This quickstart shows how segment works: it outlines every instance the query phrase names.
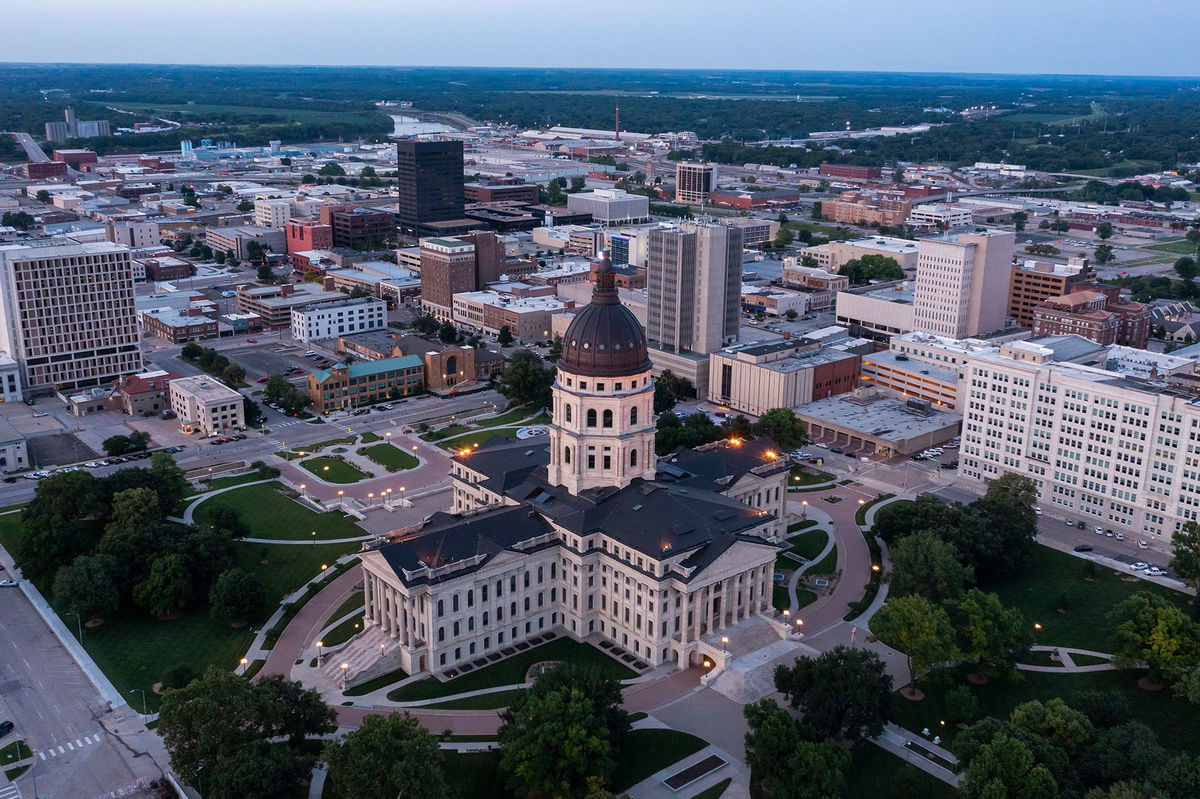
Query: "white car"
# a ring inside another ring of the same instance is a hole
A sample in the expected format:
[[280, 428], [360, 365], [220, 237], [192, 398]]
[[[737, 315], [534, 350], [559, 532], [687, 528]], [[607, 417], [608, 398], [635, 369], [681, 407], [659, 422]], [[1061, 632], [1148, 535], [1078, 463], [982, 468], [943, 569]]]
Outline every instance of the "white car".
[[1144, 550], [1148, 550], [1148, 542], [1144, 540], [1139, 540], [1137, 545], [1139, 549]]
[[1157, 577], [1164, 576], [1168, 573], [1166, 571], [1156, 566], [1151, 566], [1143, 571], [1146, 576]]
[[1123, 533], [1118, 531], [1115, 535], [1115, 539], [1119, 541], [1124, 541], [1125, 537]]
[[819, 442], [815, 445], [819, 448], [824, 449], [828, 449], [829, 447], [828, 445], [824, 443]]
[[18, 585], [18, 581], [10, 579], [0, 580], [0, 586], [7, 587], [14, 587]]
[[98, 468], [104, 464], [101, 462], [91, 461], [84, 464], [87, 468], [91, 469]]
[[1035, 507], [1035, 512], [1038, 516], [1043, 514], [1043, 509], [1039, 507]]
[[1102, 527], [1098, 526], [1094, 526], [1094, 532], [1098, 535], [1104, 535], [1104, 531]]
[[43, 418], [49, 415], [47, 412], [42, 411], [38, 411], [33, 414], [33, 418]]
[[1131, 564], [1129, 569], [1136, 571], [1140, 571], [1149, 568], [1149, 563], [1139, 561]]
[[392, 410], [395, 406], [389, 403], [385, 403], [380, 406], [380, 407], [385, 410]]

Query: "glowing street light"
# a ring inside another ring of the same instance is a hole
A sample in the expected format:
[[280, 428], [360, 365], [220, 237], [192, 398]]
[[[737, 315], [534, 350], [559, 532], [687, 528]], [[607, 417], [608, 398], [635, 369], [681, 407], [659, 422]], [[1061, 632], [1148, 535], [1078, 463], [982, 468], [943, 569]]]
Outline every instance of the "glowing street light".
[[730, 639], [726, 636], [721, 636], [722, 649], [723, 653], [727, 652], [727, 645]]
[[317, 652], [317, 664], [318, 668], [321, 667], [323, 660], [323, 640], [319, 640], [316, 642]]

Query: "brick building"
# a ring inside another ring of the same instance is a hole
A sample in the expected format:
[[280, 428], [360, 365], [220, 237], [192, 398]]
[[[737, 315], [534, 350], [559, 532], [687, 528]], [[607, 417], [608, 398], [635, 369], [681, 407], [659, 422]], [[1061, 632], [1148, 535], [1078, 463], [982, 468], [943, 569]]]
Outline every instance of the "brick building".
[[856, 180], [878, 180], [882, 178], [882, 166], [865, 166], [844, 164], [826, 163], [819, 164], [818, 174], [825, 177], [829, 177]]
[[1033, 326], [1034, 310], [1050, 299], [1070, 293], [1074, 286], [1086, 283], [1096, 277], [1086, 259], [1071, 258], [1066, 265], [1028, 260], [1020, 261], [1013, 265], [1009, 293], [1009, 315], [1022, 327], [1029, 328]]
[[327, 370], [321, 370], [308, 376], [308, 387], [313, 409], [319, 413], [327, 413], [334, 410], [356, 407], [408, 396], [422, 391], [424, 386], [424, 364], [421, 358], [414, 356], [402, 356], [351, 364], [339, 363]]
[[286, 242], [287, 252], [290, 257], [298, 252], [318, 250], [328, 250], [334, 246], [333, 228], [329, 225], [318, 221], [304, 220], [290, 220], [286, 227]]
[[169, 371], [159, 370], [119, 378], [114, 384], [120, 399], [123, 412], [132, 416], [154, 416], [170, 408], [169, 382], [181, 376]]
[[322, 206], [319, 211], [321, 224], [329, 226], [332, 230], [333, 246], [353, 248], [358, 244], [381, 243], [391, 235], [394, 228], [394, 220], [392, 215], [384, 211], [360, 207], [332, 206]]

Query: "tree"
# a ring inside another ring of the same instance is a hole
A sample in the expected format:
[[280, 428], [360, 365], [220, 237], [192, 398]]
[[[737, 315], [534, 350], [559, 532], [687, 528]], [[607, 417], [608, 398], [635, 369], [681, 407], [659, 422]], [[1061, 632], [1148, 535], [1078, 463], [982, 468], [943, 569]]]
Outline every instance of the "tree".
[[849, 260], [839, 270], [839, 274], [845, 275], [854, 284], [863, 284], [873, 281], [882, 281], [903, 279], [905, 275], [897, 260], [888, 256], [873, 254]]
[[294, 750], [274, 745], [265, 741], [256, 741], [251, 744], [232, 750], [218, 762], [212, 772], [209, 790], [204, 794], [212, 799], [275, 799], [280, 796], [294, 795], [301, 782], [309, 775], [315, 758], [309, 754], [298, 755]]
[[35, 198], [39, 203], [49, 204], [51, 201], [51, 193], [47, 190], [44, 189], [36, 191]]
[[945, 610], [919, 595], [912, 595], [889, 598], [870, 621], [872, 636], [905, 653], [913, 683], [928, 670], [935, 667], [944, 667], [954, 662], [959, 655], [954, 639], [954, 632]]
[[542, 693], [523, 692], [501, 715], [502, 723], [498, 735], [501, 748], [500, 768], [513, 792], [523, 796], [553, 797], [582, 796], [606, 784], [616, 765], [616, 754], [603, 719], [586, 693], [579, 687], [566, 686], [553, 691]]
[[953, 544], [947, 543], [930, 531], [921, 531], [900, 540], [892, 550], [891, 596], [917, 594], [937, 603], [960, 596], [973, 582], [973, 567], [963, 565], [961, 555]]
[[1193, 667], [1200, 656], [1200, 626], [1186, 616], [1180, 608], [1169, 600], [1147, 591], [1140, 591], [1115, 606], [1108, 615], [1108, 621], [1112, 628], [1112, 638], [1116, 664], [1122, 668], [1145, 662], [1149, 668], [1151, 679], [1178, 679], [1184, 671]]
[[803, 709], [805, 722], [813, 727], [818, 737], [872, 738], [881, 734], [883, 727], [894, 715], [892, 681], [881, 659], [873, 651], [839, 646], [816, 657], [798, 658], [792, 667], [777, 666], [774, 673], [775, 686], [788, 700], [793, 709]]
[[1025, 230], [1027, 219], [1028, 221], [1028, 213], [1024, 211], [1017, 211], [1012, 214], [1013, 224], [1014, 222], [1014, 228], [1016, 232], [1021, 232]]
[[236, 204], [236, 210], [242, 213], [246, 213], [254, 210], [254, 202], [247, 200], [242, 200]]
[[1101, 244], [1096, 247], [1093, 253], [1094, 260], [1098, 263], [1103, 265], [1108, 263], [1115, 259], [1115, 253], [1113, 247], [1107, 244]]
[[799, 315], [797, 311], [793, 308], [790, 308], [785, 311], [784, 316], [790, 321], [794, 321]]
[[1032, 553], [1037, 531], [1036, 488], [1030, 478], [1014, 473], [1007, 473], [988, 484], [984, 497], [971, 504], [970, 508], [980, 519], [980, 524], [947, 531], [951, 539], [974, 567], [978, 577], [1003, 578], [1012, 576], [1027, 562]]
[[1183, 256], [1175, 261], [1174, 266], [1175, 271], [1183, 280], [1191, 282], [1195, 278], [1200, 271], [1195, 260], [1189, 256]]
[[171, 513], [177, 503], [178, 495], [178, 487], [167, 478], [151, 469], [141, 468], [126, 468], [111, 473], [100, 480], [100, 487], [110, 504], [117, 494], [132, 488], [150, 489], [157, 496], [162, 518]]
[[831, 796], [840, 796], [844, 790], [845, 774], [851, 759], [850, 753], [829, 739], [819, 742], [812, 741], [812, 731], [795, 720], [772, 700], [764, 699], [743, 708], [750, 730], [745, 737], [746, 762], [750, 767], [756, 795], [770, 796], [774, 799], [824, 799]]
[[1172, 558], [1170, 564], [1171, 568], [1178, 574], [1191, 582], [1195, 587], [1200, 588], [1200, 525], [1195, 522], [1187, 522], [1182, 528], [1174, 533], [1172, 540]]
[[232, 568], [220, 573], [209, 592], [210, 617], [217, 621], [232, 624], [250, 621], [256, 617], [265, 603], [265, 591], [260, 581], [240, 568]]
[[156, 558], [150, 562], [147, 576], [133, 588], [133, 601], [153, 615], [160, 617], [165, 617], [181, 610], [192, 594], [192, 582], [186, 556], [179, 554], [167, 554]]
[[438, 338], [445, 343], [452, 343], [456, 341], [458, 333], [454, 326], [451, 322], [447, 321], [442, 323], [438, 329]]
[[131, 451], [128, 436], [118, 434], [106, 438], [102, 443], [102, 447], [107, 455], [112, 456], [116, 456], [124, 454]]
[[549, 347], [548, 358], [551, 360], [556, 360], [561, 356], [563, 349], [563, 341], [561, 335], [556, 333], [553, 338]]
[[1023, 703], [1014, 708], [1011, 714], [1011, 720], [1014, 725], [1039, 735], [1065, 751], [1069, 756], [1074, 757], [1095, 739], [1095, 728], [1083, 713], [1069, 706], [1061, 698], [1054, 698], [1044, 703], [1036, 700]]
[[1105, 240], [1111, 238], [1114, 233], [1114, 229], [1112, 224], [1108, 222], [1103, 222], [1098, 225], [1095, 232], [1098, 238]]
[[53, 583], [53, 596], [56, 604], [78, 614], [80, 618], [86, 620], [110, 614], [118, 609], [121, 599], [119, 584], [120, 566], [114, 557], [100, 554], [79, 556], [70, 565], [58, 570]]
[[244, 397], [243, 402], [243, 412], [245, 421], [248, 426], [252, 426], [258, 423], [265, 418], [258, 403], [249, 397]]
[[964, 657], [982, 671], [997, 676], [1008, 672], [1028, 653], [1033, 641], [1031, 627], [1020, 610], [1004, 607], [996, 594], [973, 589], [949, 605], [949, 611]]
[[264, 388], [264, 399], [269, 403], [277, 403], [292, 385], [281, 375], [277, 374], [273, 374], [269, 376]]
[[696, 391], [690, 380], [675, 376], [671, 370], [667, 369], [655, 379], [654, 411], [656, 414], [664, 412], [674, 407], [680, 398], [696, 396]]
[[272, 283], [275, 281], [276, 277], [270, 265], [262, 263], [258, 265], [256, 272], [256, 278], [259, 282], [268, 283]]
[[198, 344], [194, 342], [188, 342], [183, 347], [181, 351], [181, 355], [185, 360], [194, 361], [202, 354], [203, 348]]
[[786, 227], [781, 227], [776, 235], [774, 243], [776, 247], [785, 248], [791, 245], [794, 240], [794, 236], [790, 229]]
[[968, 799], [1053, 799], [1059, 795], [1058, 786], [1051, 772], [1044, 766], [1037, 763], [1032, 752], [1023, 742], [1001, 732], [990, 742], [984, 745], [967, 768], [964, 781], [960, 787], [960, 794]]
[[1169, 760], [1154, 777], [1154, 784], [1170, 799], [1192, 799], [1200, 795], [1200, 758], [1194, 755], [1177, 755]]
[[402, 715], [367, 715], [359, 728], [348, 733], [340, 742], [330, 741], [325, 744], [324, 759], [337, 774], [339, 788], [345, 795], [367, 799], [394, 799], [400, 795], [408, 799], [438, 799], [451, 794], [444, 772], [439, 740], [406, 712]]
[[753, 424], [743, 414], [736, 414], [733, 416], [729, 417], [722, 422], [720, 426], [722, 435], [732, 438], [745, 439], [753, 436]]
[[438, 330], [439, 325], [436, 319], [432, 316], [427, 314], [415, 317], [412, 322], [414, 328], [422, 335], [430, 335], [434, 333]]
[[972, 721], [977, 717], [979, 709], [978, 701], [970, 687], [963, 685], [945, 693], [945, 700], [946, 711], [949, 721], [957, 723], [966, 723]]
[[1079, 780], [1085, 785], [1097, 785], [1121, 781], [1138, 781], [1150, 778], [1166, 759], [1166, 752], [1157, 740], [1153, 730], [1139, 722], [1130, 722], [1101, 731], [1092, 745], [1076, 759], [1075, 767]]
[[231, 363], [221, 372], [221, 377], [228, 383], [235, 385], [243, 382], [246, 375], [246, 370], [240, 365], [235, 363]]
[[[185, 476], [184, 471], [176, 463], [172, 453], [165, 451], [160, 451], [151, 455], [150, 461], [151, 465], [149, 471], [161, 481], [162, 489], [170, 494], [174, 499], [171, 506], [172, 510], [182, 498], [190, 491], [191, 487]], [[162, 498], [160, 494], [160, 506]]]
[[961, 769], [966, 770], [979, 754], [1001, 734], [1022, 742], [1033, 755], [1035, 762], [1047, 768], [1059, 786], [1073, 787], [1078, 781], [1066, 752], [1042, 737], [1026, 729], [1018, 727], [1008, 720], [989, 716], [982, 719], [961, 732], [955, 738], [953, 747]]
[[1121, 695], [1106, 691], [1095, 689], [1073, 693], [1068, 700], [1068, 704], [1083, 713], [1095, 728], [1105, 729], [1129, 722], [1132, 716], [1128, 702]]
[[502, 325], [498, 332], [497, 343], [501, 346], [509, 346], [514, 343], [514, 338], [510, 326], [506, 325]]
[[331, 176], [345, 176], [346, 173], [343, 167], [336, 163], [332, 162], [327, 162], [320, 167], [318, 171], [319, 175], [328, 177]]
[[807, 429], [804, 423], [796, 417], [794, 412], [789, 408], [772, 408], [763, 413], [753, 427], [754, 433], [759, 436], [769, 437], [785, 450], [789, 450], [800, 446], [807, 442]]
[[512, 403], [518, 405], [533, 405], [537, 407], [548, 407], [551, 401], [551, 389], [554, 379], [555, 370], [551, 367], [546, 367], [540, 357], [535, 353], [522, 348], [513, 353], [505, 370], [501, 375], [496, 389]]
[[716, 440], [724, 436], [722, 429], [714, 424], [706, 413], [698, 412], [685, 417], [682, 421], [670, 413], [663, 413], [657, 418], [655, 446], [657, 454], [664, 455], [680, 447], [693, 448]]

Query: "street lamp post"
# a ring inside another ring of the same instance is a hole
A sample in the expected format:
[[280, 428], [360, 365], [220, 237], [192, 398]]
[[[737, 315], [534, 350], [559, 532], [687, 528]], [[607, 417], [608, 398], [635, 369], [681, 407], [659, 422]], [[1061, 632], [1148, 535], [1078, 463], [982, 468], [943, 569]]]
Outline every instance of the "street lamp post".
[[240, 674], [245, 674], [247, 667], [249, 662], [247, 657], [243, 656], [239, 661]]
[[345, 662], [340, 664], [341, 676], [341, 690], [346, 690], [347, 674], [349, 664]]
[[136, 688], [131, 689], [129, 693], [137, 692], [141, 694], [142, 698], [143, 710], [143, 715], [148, 715], [147, 708], [146, 694], [144, 689]]
[[79, 613], [75, 611], [68, 611], [69, 615], [75, 615], [77, 619], [78, 638], [81, 645], [83, 644], [82, 619]]
[[721, 637], [722, 650], [723, 654], [727, 652], [727, 646], [729, 639], [726, 635]]
[[808, 504], [809, 504], [807, 500], [802, 500], [802, 520], [807, 520]]
[[316, 642], [317, 652], [317, 667], [320, 668], [323, 662], [323, 640], [319, 640]]

